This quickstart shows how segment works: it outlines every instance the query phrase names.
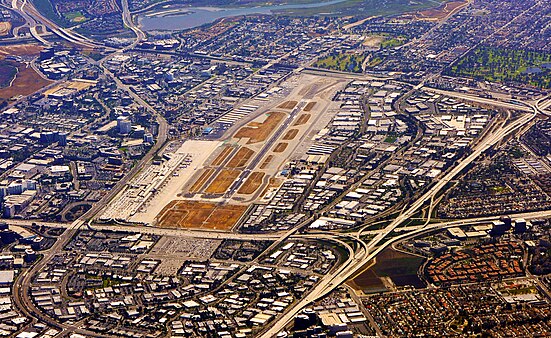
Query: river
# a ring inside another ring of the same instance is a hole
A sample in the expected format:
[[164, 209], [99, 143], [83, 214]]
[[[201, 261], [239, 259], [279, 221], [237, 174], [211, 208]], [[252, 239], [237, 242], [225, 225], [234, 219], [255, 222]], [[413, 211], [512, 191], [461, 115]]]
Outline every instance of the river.
[[142, 14], [137, 18], [142, 31], [176, 31], [188, 29], [211, 23], [221, 18], [238, 16], [256, 14], [263, 14], [270, 15], [277, 11], [293, 9], [316, 8], [343, 2], [348, 0], [335, 0], [306, 4], [294, 4], [231, 8], [209, 7], [190, 7], [168, 8], [160, 8], [154, 12], [149, 12]]

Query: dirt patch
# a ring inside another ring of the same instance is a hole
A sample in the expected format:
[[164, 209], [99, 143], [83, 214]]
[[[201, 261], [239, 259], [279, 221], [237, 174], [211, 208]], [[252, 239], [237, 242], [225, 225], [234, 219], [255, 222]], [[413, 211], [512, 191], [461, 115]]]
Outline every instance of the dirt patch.
[[211, 164], [211, 166], [218, 166], [222, 164], [228, 155], [232, 152], [233, 148], [234, 147], [227, 146], [226, 145], [220, 154], [219, 154]]
[[189, 190], [190, 193], [195, 193], [199, 192], [201, 188], [208, 180], [211, 176], [214, 171], [214, 169], [206, 169], [192, 186]]
[[417, 16], [419, 19], [432, 20], [436, 20], [434, 21], [440, 20], [445, 18], [453, 12], [458, 8], [466, 4], [466, 1], [451, 1], [441, 5], [439, 7], [419, 12]]
[[294, 126], [302, 125], [308, 122], [310, 118], [311, 115], [309, 114], [301, 114], [298, 119], [295, 123]]
[[241, 128], [234, 136], [236, 138], [249, 138], [248, 144], [251, 144], [259, 142], [265, 141], [272, 132], [283, 119], [286, 115], [285, 113], [277, 112], [271, 112], [263, 123], [251, 122], [246, 126]]
[[77, 92], [85, 90], [91, 87], [96, 85], [97, 83], [96, 81], [86, 80], [75, 80], [71, 81], [68, 81], [54, 87], [44, 92], [44, 95], [48, 96], [56, 93], [62, 91], [66, 92], [68, 91], [73, 92]]
[[260, 186], [262, 184], [263, 178], [265, 174], [261, 172], [253, 172], [247, 179], [243, 185], [239, 190], [238, 193], [241, 194], [253, 194]]
[[296, 136], [297, 135], [299, 130], [297, 129], [291, 129], [284, 135], [283, 140], [293, 140]]
[[37, 91], [48, 85], [53, 82], [44, 79], [29, 66], [25, 65], [26, 64], [15, 63], [18, 71], [13, 81], [11, 86], [4, 88], [0, 89], [0, 102], [20, 95], [25, 96], [32, 94]]
[[5, 36], [9, 34], [11, 29], [11, 23], [9, 22], [0, 22], [0, 36]]
[[371, 270], [367, 270], [362, 273], [354, 279], [347, 282], [353, 289], [362, 291], [365, 293], [372, 293], [388, 291], [387, 289], [379, 277]]
[[276, 153], [279, 153], [284, 152], [288, 145], [289, 144], [285, 142], [281, 142], [277, 144], [273, 151]]
[[[361, 290], [365, 293], [373, 293], [385, 291], [389, 285], [394, 285], [401, 286], [410, 285], [419, 288], [425, 287], [424, 282], [419, 279], [417, 273], [424, 260], [423, 258], [397, 251], [391, 248], [386, 248], [377, 256], [375, 264], [354, 277], [350, 283], [356, 290]], [[385, 279], [391, 279], [391, 283], [385, 282]]]
[[303, 110], [306, 112], [307, 112], [311, 111], [316, 104], [316, 102], [309, 102], [305, 107]]
[[254, 153], [254, 151], [248, 148], [244, 147], [242, 147], [233, 157], [227, 164], [226, 166], [229, 168], [236, 168], [245, 166], [248, 161], [252, 156]]
[[237, 178], [242, 171], [236, 170], [231, 170], [223, 169], [205, 191], [205, 193], [212, 194], [222, 194], [226, 192], [231, 185]]
[[384, 40], [384, 38], [383, 36], [371, 35], [372, 36], [368, 36], [363, 42], [362, 45], [366, 47], [373, 48], [378, 48]]
[[260, 167], [260, 169], [264, 169], [270, 164], [274, 157], [273, 155], [268, 155], [263, 162]]
[[287, 101], [277, 107], [281, 109], [291, 110], [299, 103], [296, 101]]
[[15, 55], [20, 56], [29, 55], [33, 56], [34, 55], [38, 55], [43, 48], [43, 47], [37, 45], [27, 44], [23, 44], [21, 45], [0, 46], [0, 59], [4, 59], [8, 55]]
[[213, 203], [208, 203], [192, 201], [171, 201], [161, 212], [157, 218], [159, 227], [174, 228], [198, 228], [224, 230], [231, 229], [240, 218], [246, 210], [247, 206], [237, 205], [221, 205]]
[[276, 188], [280, 187], [283, 183], [285, 179], [283, 178], [275, 178], [273, 177], [269, 179], [269, 183], [268, 184], [264, 190], [261, 195], [265, 195], [268, 191], [270, 189]]

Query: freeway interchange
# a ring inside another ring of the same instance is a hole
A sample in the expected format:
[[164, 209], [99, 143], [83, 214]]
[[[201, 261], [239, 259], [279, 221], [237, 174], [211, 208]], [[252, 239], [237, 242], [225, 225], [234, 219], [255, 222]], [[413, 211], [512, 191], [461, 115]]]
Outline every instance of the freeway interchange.
[[[106, 225], [93, 224], [92, 220], [112, 201], [129, 182], [136, 175], [148, 164], [167, 141], [169, 125], [161, 114], [123, 83], [104, 66], [104, 62], [113, 56], [109, 56], [98, 63], [107, 76], [112, 77], [119, 88], [127, 92], [143, 107], [153, 113], [159, 126], [156, 143], [151, 149], [102, 200], [76, 221], [71, 224], [59, 223], [40, 223], [47, 226], [67, 228], [51, 248], [45, 252], [43, 258], [31, 268], [20, 275], [14, 285], [15, 304], [29, 316], [45, 322], [66, 332], [72, 332], [98, 337], [109, 336], [80, 328], [80, 322], [69, 324], [60, 324], [46, 314], [33, 303], [29, 295], [32, 278], [48, 263], [51, 258], [61, 251], [79, 230], [86, 229], [117, 231], [128, 231], [163, 236], [192, 239], [196, 238], [216, 240], [221, 239], [274, 241], [266, 251], [276, 247], [288, 239], [305, 239], [331, 241], [345, 248], [348, 255], [345, 261], [323, 277], [305, 297], [299, 300], [281, 316], [277, 318], [262, 332], [261, 337], [268, 338], [276, 336], [303, 309], [331, 292], [356, 275], [384, 249], [397, 241], [424, 233], [455, 226], [485, 223], [495, 220], [499, 217], [482, 217], [429, 223], [429, 218], [424, 225], [413, 227], [396, 235], [397, 230], [416, 214], [428, 203], [432, 203], [437, 196], [445, 191], [448, 184], [456, 178], [485, 152], [517, 132], [536, 118], [538, 114], [546, 114], [545, 110], [551, 105], [549, 98], [541, 98], [538, 102], [502, 101], [478, 97], [473, 95], [424, 87], [417, 88], [465, 101], [524, 112], [514, 120], [504, 121], [484, 135], [476, 144], [468, 155], [460, 160], [437, 181], [419, 196], [414, 196], [388, 225], [379, 230], [372, 231], [373, 237], [369, 240], [364, 240], [361, 235], [371, 224], [350, 232], [333, 231], [300, 233], [306, 226], [316, 219], [316, 216], [309, 217], [297, 227], [290, 230], [265, 234], [245, 234], [228, 231], [167, 229], [151, 227]], [[12, 7], [24, 16], [32, 34], [40, 43], [48, 44], [35, 29], [39, 24], [49, 29], [64, 40], [84, 48], [104, 48], [104, 46], [85, 37], [59, 27], [44, 17], [27, 1], [13, 0]], [[228, 191], [226, 197], [230, 198], [236, 192], [268, 150], [284, 132], [306, 103], [301, 101], [292, 111], [245, 170], [240, 175]], [[133, 48], [147, 37], [133, 22], [127, 0], [122, 0], [123, 20], [136, 36], [135, 42], [129, 47], [115, 51], [114, 56]], [[551, 210], [542, 212], [520, 213], [513, 216], [529, 219], [551, 216]], [[315, 71], [326, 76], [348, 77], [347, 75], [333, 72]], [[9, 220], [9, 224], [28, 226], [30, 221]], [[338, 198], [323, 210], [327, 210], [339, 202]], [[367, 77], [355, 75], [348, 79], [367, 79]], [[297, 71], [310, 72], [302, 69]], [[354, 242], [354, 247], [348, 244]]]
[[[427, 202], [431, 201], [455, 178], [484, 152], [515, 132], [535, 118], [539, 111], [536, 105], [526, 105], [533, 112], [524, 114], [512, 121], [504, 121], [483, 136], [474, 147], [469, 155], [462, 159], [424, 193], [405, 205], [401, 212], [386, 226], [379, 230], [372, 231], [374, 237], [368, 241], [362, 239], [362, 234], [370, 225], [348, 233], [330, 232], [310, 232], [303, 234], [299, 233], [300, 229], [312, 222], [315, 218], [306, 219], [302, 225], [285, 232], [252, 235], [221, 231], [164, 229], [153, 227], [134, 227], [91, 224], [88, 220], [113, 198], [115, 193], [80, 219], [69, 225], [52, 223], [44, 225], [68, 228], [51, 249], [44, 253], [44, 258], [30, 269], [21, 274], [14, 287], [16, 304], [29, 315], [45, 322], [66, 332], [72, 332], [95, 336], [105, 336], [79, 327], [79, 323], [61, 325], [37, 308], [30, 299], [29, 290], [34, 275], [44, 267], [53, 256], [60, 252], [80, 229], [86, 227], [96, 230], [127, 231], [185, 238], [252, 240], [266, 240], [274, 242], [265, 252], [277, 247], [286, 240], [298, 238], [331, 241], [346, 248], [348, 255], [346, 260], [322, 278], [306, 297], [298, 301], [262, 333], [263, 338], [273, 337], [279, 332], [303, 309], [332, 291], [356, 275], [384, 249], [399, 240], [431, 231], [464, 225], [485, 223], [498, 219], [498, 217], [486, 217], [425, 224], [417, 227], [411, 227], [397, 235], [394, 234], [397, 229], [416, 214]], [[513, 216], [528, 219], [551, 216], [551, 211], [544, 212], [523, 213]], [[16, 225], [28, 225], [27, 221], [14, 220], [9, 223]], [[354, 243], [354, 248], [348, 243]]]

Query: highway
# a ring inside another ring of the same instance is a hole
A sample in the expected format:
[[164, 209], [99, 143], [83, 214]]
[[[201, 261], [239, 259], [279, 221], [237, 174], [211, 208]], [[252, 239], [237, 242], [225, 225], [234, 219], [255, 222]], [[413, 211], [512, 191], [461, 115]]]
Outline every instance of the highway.
[[124, 84], [105, 66], [105, 62], [114, 56], [122, 53], [127, 49], [132, 49], [138, 44], [146, 38], [146, 34], [137, 27], [133, 21], [128, 5], [128, 0], [121, 0], [123, 16], [123, 23], [135, 33], [136, 37], [135, 41], [127, 47], [101, 60], [99, 64], [105, 74], [113, 79], [118, 88], [126, 92], [139, 104], [151, 113], [155, 118], [158, 125], [157, 139], [154, 145], [142, 159], [116, 184], [114, 188], [110, 190], [108, 194], [80, 219], [90, 219], [94, 217], [116, 196], [126, 187], [127, 183], [147, 165], [155, 155], [164, 145], [168, 138], [169, 125], [165, 118], [154, 108], [133, 91], [130, 87]]
[[533, 112], [534, 110], [533, 106], [522, 105], [517, 103], [509, 102], [505, 102], [494, 99], [479, 97], [479, 96], [451, 91], [443, 90], [427, 87], [423, 87], [423, 90], [434, 93], [451, 97], [475, 103], [498, 107], [509, 109], [518, 110], [526, 112]]
[[[366, 254], [364, 247], [347, 262], [340, 267], [337, 272], [326, 275], [304, 299], [274, 323], [260, 337], [265, 338], [275, 337], [297, 313], [317, 299], [325, 295], [355, 275], [366, 263], [375, 258], [377, 254], [390, 244], [399, 239], [427, 230], [426, 228], [421, 228], [412, 232], [406, 232], [387, 241], [383, 242], [393, 231], [416, 213], [424, 203], [430, 200], [436, 195], [453, 179], [464, 169], [485, 151], [536, 117], [538, 110], [536, 106], [525, 104], [530, 109], [531, 113], [527, 114], [508, 124], [501, 126], [492, 132], [485, 135], [483, 139], [477, 144], [470, 155], [461, 161], [432, 187], [406, 209], [387, 226], [380, 231], [369, 243], [365, 244]], [[429, 229], [436, 229], [443, 224], [432, 224]], [[538, 217], [542, 217], [546, 212], [537, 212]], [[461, 222], [475, 221], [479, 219], [460, 221]], [[515, 105], [515, 110], [520, 106]], [[363, 242], [359, 237], [358, 241]], [[548, 212], [551, 216], [551, 211]]]
[[[268, 338], [276, 336], [299, 312], [314, 301], [327, 294], [358, 273], [370, 261], [389, 245], [397, 241], [426, 232], [455, 226], [488, 222], [498, 217], [486, 217], [429, 224], [409, 228], [400, 235], [388, 238], [396, 230], [419, 211], [428, 201], [432, 206], [435, 198], [443, 189], [484, 152], [533, 120], [540, 113], [551, 106], [551, 100], [543, 99], [534, 104], [522, 103], [513, 101], [505, 102], [462, 93], [447, 91], [424, 87], [428, 91], [475, 103], [522, 111], [526, 113], [517, 119], [488, 132], [474, 147], [470, 155], [461, 160], [427, 191], [409, 205], [387, 226], [374, 232], [375, 236], [368, 243], [360, 238], [364, 229], [347, 234], [327, 233], [313, 233], [305, 235], [295, 235], [300, 226], [283, 233], [261, 234], [243, 234], [220, 231], [169, 229], [146, 227], [135, 227], [104, 225], [94, 225], [95, 230], [131, 231], [166, 236], [215, 239], [268, 240], [273, 241], [267, 252], [274, 249], [288, 238], [304, 238], [335, 241], [344, 247], [349, 253], [347, 260], [323, 277], [310, 293], [297, 301], [285, 314], [277, 319], [262, 333], [261, 337]], [[21, 273], [15, 282], [13, 292], [15, 305], [28, 317], [37, 319], [65, 331], [71, 331], [97, 337], [106, 336], [80, 329], [78, 323], [72, 325], [59, 323], [36, 307], [32, 301], [29, 292], [33, 276], [45, 266], [54, 255], [58, 254], [80, 228], [92, 219], [114, 198], [127, 186], [128, 182], [146, 166], [167, 141], [169, 125], [162, 115], [118, 79], [105, 65], [106, 58], [99, 63], [105, 74], [114, 80], [118, 88], [124, 90], [139, 104], [148, 110], [155, 117], [159, 127], [156, 143], [150, 150], [117, 184], [104, 198], [76, 221], [69, 225], [65, 224], [37, 222], [49, 226], [59, 226], [67, 228], [52, 247], [43, 253], [44, 257], [31, 268]], [[48, 41], [41, 37], [36, 28], [41, 23], [55, 34], [68, 41], [84, 48], [104, 48], [103, 45], [71, 31], [59, 27], [44, 17], [26, 0], [13, 0], [12, 5], [26, 20], [33, 37], [48, 46]], [[272, 135], [230, 188], [226, 197], [230, 199], [302, 109], [306, 102], [301, 101]], [[128, 6], [128, 0], [121, 0], [123, 23], [132, 30], [136, 37], [131, 45], [118, 51], [114, 55], [135, 47], [146, 38], [146, 34], [133, 22]], [[366, 79], [371, 77], [363, 75], [358, 76], [330, 71], [307, 69], [303, 72], [308, 72], [352, 79]], [[551, 217], [551, 211], [531, 213], [522, 213], [514, 216], [528, 219], [546, 217]], [[32, 221], [9, 220], [8, 224], [21, 225], [29, 225]], [[354, 241], [358, 246], [355, 251], [346, 241]], [[283, 57], [267, 64], [263, 70], [280, 61]]]
[[125, 85], [113, 74], [104, 66], [102, 61], [100, 65], [106, 75], [108, 75], [113, 79], [117, 86], [119, 88], [127, 92], [137, 103], [141, 105], [154, 115], [159, 126], [158, 130], [157, 139], [155, 143], [145, 156], [109, 191], [107, 195], [103, 197], [101, 201], [97, 203], [85, 214], [79, 218], [85, 220], [93, 218], [119, 193], [123, 190], [133, 177], [141, 171], [152, 160], [155, 155], [164, 145], [168, 137], [168, 131], [169, 127], [168, 123], [160, 113], [158, 112], [129, 88], [129, 87]]
[[54, 256], [62, 251], [65, 245], [85, 222], [78, 220], [71, 224], [68, 228], [58, 239], [50, 249], [40, 253], [43, 255], [42, 259], [35, 264], [32, 268], [24, 271], [19, 275], [13, 286], [12, 294], [15, 305], [27, 318], [33, 318], [33, 321], [39, 320], [55, 328], [63, 330], [69, 330], [87, 335], [93, 337], [104, 337], [104, 335], [81, 329], [71, 325], [60, 323], [46, 314], [40, 309], [36, 307], [30, 296], [30, 290], [31, 282], [36, 272], [44, 268], [51, 259]]
[[[421, 227], [419, 229], [396, 236], [381, 244], [377, 248], [366, 255], [362, 249], [359, 253], [355, 252], [338, 270], [325, 276], [308, 295], [274, 322], [258, 337], [263, 338], [271, 338], [276, 337], [295, 316], [303, 309], [310, 305], [315, 301], [326, 295], [352, 277], [359, 273], [364, 265], [375, 258], [380, 252], [390, 245], [406, 238], [441, 229], [473, 224], [487, 223], [494, 220], [498, 220], [499, 216], [493, 216], [453, 221], [448, 222], [436, 223]], [[551, 210], [546, 211], [513, 214], [509, 216], [517, 218], [523, 218], [527, 220], [549, 217], [551, 217]]]
[[533, 114], [526, 114], [513, 122], [498, 129], [495, 132], [487, 134], [484, 139], [475, 146], [472, 153], [466, 158], [462, 160], [442, 178], [427, 192], [415, 201], [407, 210], [403, 212], [377, 237], [369, 244], [370, 249], [376, 245], [399, 225], [414, 215], [424, 203], [431, 199], [448, 183], [453, 179], [464, 169], [485, 151], [516, 130], [536, 117], [537, 109], [533, 107]]
[[24, 17], [29, 25], [31, 33], [38, 41], [47, 45], [51, 45], [49, 42], [40, 37], [36, 30], [37, 23], [40, 23], [61, 38], [78, 46], [90, 49], [105, 48], [105, 46], [70, 30], [62, 28], [45, 17], [27, 0], [12, 0], [12, 8]]
[[125, 50], [133, 49], [141, 42], [146, 39], [146, 34], [133, 22], [132, 15], [129, 9], [128, 0], [121, 0], [122, 10], [122, 17], [124, 25], [130, 28], [136, 36], [136, 38], [133, 43], [125, 48]]
[[23, 0], [20, 5], [18, 0], [13, 0], [11, 3], [11, 8], [21, 15], [26, 23], [22, 26], [14, 28], [14, 35], [18, 36], [17, 35], [19, 30], [23, 27], [28, 27], [31, 34], [37, 41], [41, 43], [46, 45], [50, 45], [50, 43], [39, 35], [36, 27], [40, 26], [43, 31], [45, 27], [39, 23], [33, 18], [27, 14], [24, 8], [27, 4], [27, 0]]
[[[160, 148], [166, 143], [168, 131], [168, 124], [161, 114], [154, 109], [125, 85], [104, 66], [105, 58], [100, 64], [106, 75], [111, 76], [114, 80], [118, 87], [126, 91], [141, 105], [151, 112], [155, 116], [159, 126], [156, 142], [150, 150], [107, 194], [87, 212], [69, 226], [65, 225], [67, 229], [50, 249], [44, 252], [41, 260], [31, 268], [20, 274], [14, 284], [13, 296], [15, 304], [27, 317], [38, 319], [54, 327], [64, 330], [83, 334], [93, 337], [104, 337], [104, 335], [81, 329], [75, 326], [59, 323], [36, 307], [32, 301], [29, 293], [32, 279], [36, 272], [42, 270], [52, 257], [61, 251], [79, 229], [99, 212], [121, 191], [125, 188], [128, 181], [147, 165]], [[67, 31], [58, 27], [42, 16], [29, 4], [24, 0], [21, 6], [17, 8], [18, 0], [13, 0], [13, 4], [24, 17], [31, 26], [37, 22], [32, 18], [37, 18], [53, 32], [66, 40], [82, 47], [95, 48], [104, 46], [89, 41], [88, 39]], [[125, 22], [136, 34], [135, 44], [139, 43], [145, 36], [132, 22], [129, 14], [127, 0], [123, 0], [123, 18]], [[9, 220], [8, 224], [21, 225], [30, 225], [33, 221], [25, 221]], [[61, 224], [40, 222], [42, 224], [50, 226], [61, 226]]]
[[551, 107], [551, 95], [548, 95], [538, 100], [535, 104], [538, 109], [539, 110], [543, 113], [549, 116], [550, 114], [551, 116], [551, 111], [545, 111]]

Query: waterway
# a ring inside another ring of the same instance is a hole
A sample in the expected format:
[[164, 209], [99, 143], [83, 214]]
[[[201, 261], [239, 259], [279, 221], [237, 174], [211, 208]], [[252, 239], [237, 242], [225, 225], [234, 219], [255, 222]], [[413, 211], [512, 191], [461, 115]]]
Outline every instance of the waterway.
[[211, 23], [221, 18], [257, 14], [271, 15], [277, 11], [293, 9], [316, 8], [343, 2], [348, 0], [333, 0], [306, 4], [294, 4], [231, 8], [209, 7], [190, 7], [168, 8], [161, 8], [153, 12], [142, 13], [138, 18], [139, 25], [143, 31], [178, 31], [193, 28]]

